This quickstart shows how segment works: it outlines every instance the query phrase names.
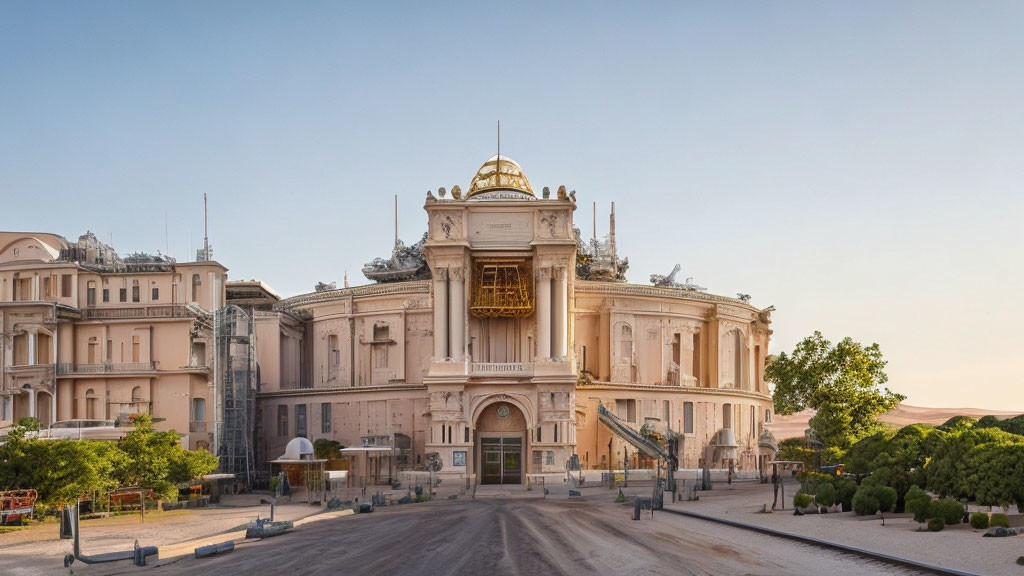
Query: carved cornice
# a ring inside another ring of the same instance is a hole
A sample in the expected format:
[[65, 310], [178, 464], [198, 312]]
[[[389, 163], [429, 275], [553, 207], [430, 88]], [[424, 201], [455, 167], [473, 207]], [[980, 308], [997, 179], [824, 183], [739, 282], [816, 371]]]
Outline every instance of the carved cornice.
[[274, 305], [274, 310], [285, 310], [308, 305], [336, 301], [351, 297], [366, 297], [405, 294], [416, 294], [421, 293], [426, 294], [430, 292], [430, 280], [376, 284], [358, 287], [311, 293], [297, 296], [280, 301]]
[[665, 392], [714, 396], [720, 396], [739, 397], [771, 402], [772, 395], [744, 390], [725, 388], [711, 388], [683, 386], [652, 385], [599, 382], [595, 381], [591, 384], [576, 384], [576, 390], [624, 390]]
[[760, 312], [760, 310], [737, 299], [695, 291], [669, 287], [658, 287], [645, 285], [605, 282], [577, 279], [575, 284], [577, 294], [608, 294], [612, 295], [669, 298], [680, 300], [733, 304], [754, 313]]
[[401, 384], [397, 385], [355, 387], [306, 388], [291, 389], [268, 392], [261, 392], [257, 393], [257, 398], [261, 399], [268, 398], [302, 396], [311, 395], [348, 394], [389, 392], [400, 391], [427, 391], [427, 385], [417, 385]]

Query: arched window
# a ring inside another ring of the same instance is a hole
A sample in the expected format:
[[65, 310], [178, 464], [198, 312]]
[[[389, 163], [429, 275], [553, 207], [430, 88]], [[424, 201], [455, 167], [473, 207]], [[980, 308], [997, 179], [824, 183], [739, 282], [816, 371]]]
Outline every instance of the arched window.
[[94, 389], [91, 388], [86, 391], [85, 409], [86, 407], [86, 419], [97, 419], [97, 400]]
[[137, 403], [142, 400], [141, 391], [141, 386], [136, 386], [132, 389], [131, 398], [132, 403]]
[[623, 323], [620, 328], [620, 364], [632, 364], [633, 342], [633, 332], [630, 325]]

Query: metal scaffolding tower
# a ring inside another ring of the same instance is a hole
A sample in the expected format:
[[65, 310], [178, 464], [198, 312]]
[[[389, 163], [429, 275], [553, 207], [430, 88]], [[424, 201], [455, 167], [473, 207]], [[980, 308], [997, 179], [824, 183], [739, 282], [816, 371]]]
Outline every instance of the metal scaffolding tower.
[[237, 479], [251, 486], [253, 481], [255, 464], [254, 449], [255, 403], [257, 387], [254, 328], [252, 317], [239, 307], [232, 305], [216, 311], [215, 336], [215, 403], [216, 424], [214, 438], [215, 452], [220, 462], [220, 472], [235, 474]]

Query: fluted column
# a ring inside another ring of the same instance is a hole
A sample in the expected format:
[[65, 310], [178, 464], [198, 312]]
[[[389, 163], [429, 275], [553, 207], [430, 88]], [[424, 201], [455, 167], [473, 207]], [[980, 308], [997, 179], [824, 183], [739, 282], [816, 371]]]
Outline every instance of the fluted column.
[[537, 340], [537, 360], [549, 359], [551, 355], [551, 286], [550, 269], [542, 268], [537, 271], [536, 296]]
[[443, 268], [436, 268], [434, 272], [433, 284], [434, 292], [434, 313], [433, 317], [434, 337], [434, 355], [436, 360], [442, 360], [448, 357], [448, 301], [447, 270]]
[[567, 335], [567, 273], [565, 268], [558, 268], [555, 272], [555, 276], [554, 285], [555, 289], [554, 300], [554, 313], [552, 351], [552, 356], [556, 358], [566, 357]]
[[453, 268], [449, 270], [450, 280], [450, 347], [449, 356], [456, 361], [464, 360], [465, 338], [465, 271], [461, 268]]

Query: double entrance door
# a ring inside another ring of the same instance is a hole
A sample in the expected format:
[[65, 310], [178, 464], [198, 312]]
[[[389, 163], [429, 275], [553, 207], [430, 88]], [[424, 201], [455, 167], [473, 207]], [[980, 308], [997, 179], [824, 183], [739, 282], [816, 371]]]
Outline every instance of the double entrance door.
[[482, 461], [482, 484], [522, 484], [522, 437], [485, 437], [481, 439]]

